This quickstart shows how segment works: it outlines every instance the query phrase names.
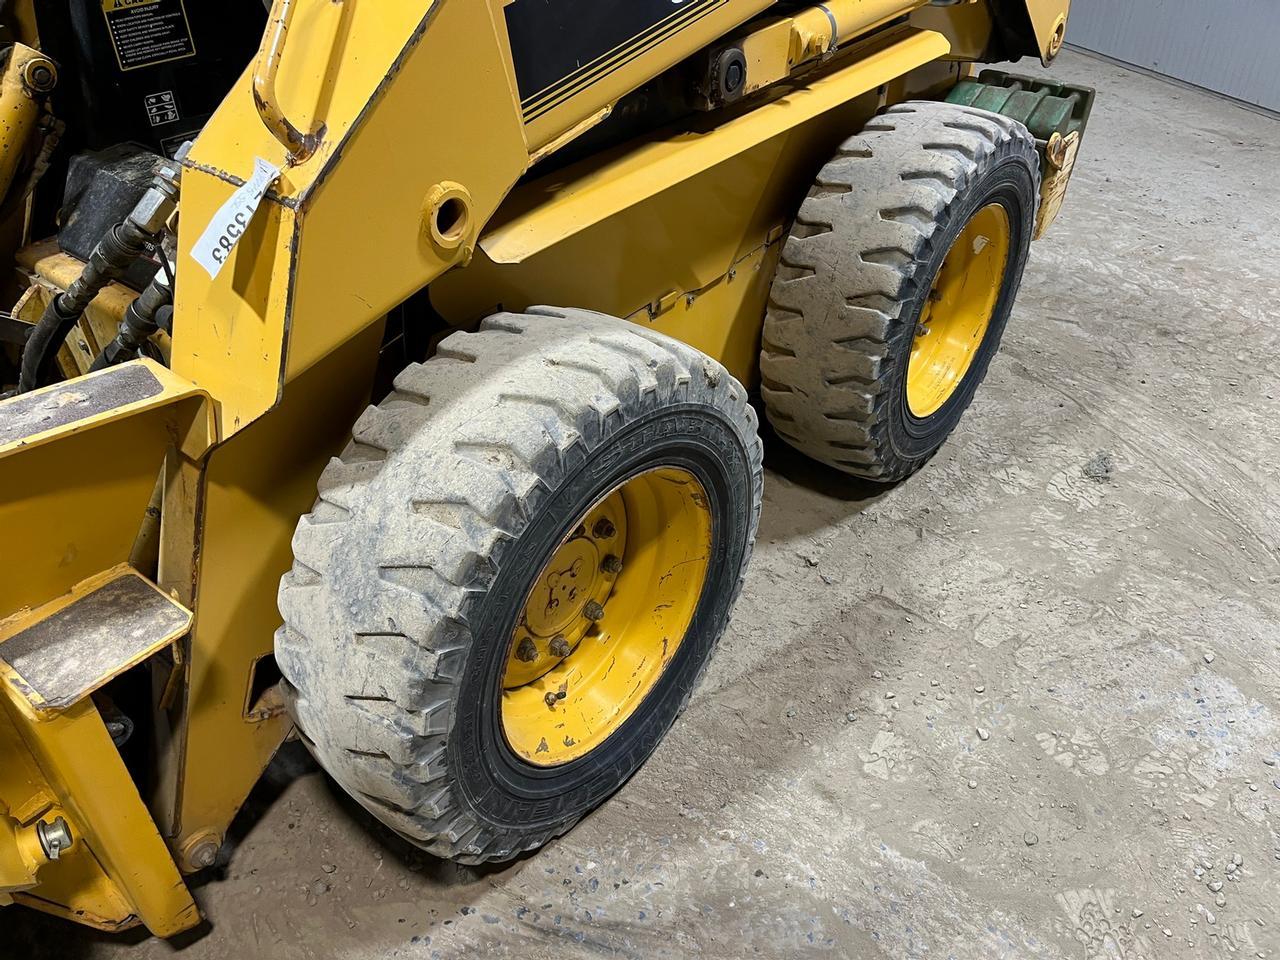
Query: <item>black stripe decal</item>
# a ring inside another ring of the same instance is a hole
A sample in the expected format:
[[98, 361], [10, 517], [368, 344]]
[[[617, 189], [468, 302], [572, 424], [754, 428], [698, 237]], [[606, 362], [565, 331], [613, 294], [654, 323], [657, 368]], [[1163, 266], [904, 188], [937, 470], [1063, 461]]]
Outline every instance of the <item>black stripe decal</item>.
[[531, 122], [568, 100], [591, 84], [646, 52], [708, 13], [710, 9], [705, 9], [690, 18], [664, 27], [661, 31], [647, 35], [637, 47], [624, 50], [594, 68], [592, 72], [584, 74], [559, 87], [552, 99], [542, 101], [525, 109], [524, 118], [526, 122]]
[[726, 0], [542, 0], [516, 0], [504, 9], [525, 121], [529, 121], [544, 114], [596, 80], [632, 60], [681, 29], [729, 2]]
[[584, 86], [583, 81], [587, 82], [632, 59], [695, 19], [711, 5], [707, 0], [698, 0], [626, 43], [578, 69], [549, 88], [523, 101], [523, 105], [527, 111], [537, 111], [550, 100], [564, 100], [563, 93], [567, 88]]

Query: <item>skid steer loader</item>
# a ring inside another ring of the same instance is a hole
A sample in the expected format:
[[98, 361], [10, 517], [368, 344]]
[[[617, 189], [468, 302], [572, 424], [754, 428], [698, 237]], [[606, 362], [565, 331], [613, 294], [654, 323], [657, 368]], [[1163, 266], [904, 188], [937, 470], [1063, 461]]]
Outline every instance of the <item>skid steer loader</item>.
[[0, 257], [4, 257], [0, 423], [0, 904], [18, 903], [111, 931], [140, 924], [166, 938], [200, 921], [184, 877], [215, 864], [231, 821], [278, 746], [294, 732], [338, 784], [394, 831], [434, 854], [473, 863], [513, 858], [563, 833], [637, 771], [681, 711], [726, 625], [748, 562], [761, 504], [760, 405], [779, 438], [836, 470], [888, 484], [923, 466], [957, 424], [996, 352], [1033, 240], [1058, 214], [1093, 101], [1092, 91], [973, 66], [1057, 55], [1070, 0], [273, 0], [16, 0], [0, 7]]

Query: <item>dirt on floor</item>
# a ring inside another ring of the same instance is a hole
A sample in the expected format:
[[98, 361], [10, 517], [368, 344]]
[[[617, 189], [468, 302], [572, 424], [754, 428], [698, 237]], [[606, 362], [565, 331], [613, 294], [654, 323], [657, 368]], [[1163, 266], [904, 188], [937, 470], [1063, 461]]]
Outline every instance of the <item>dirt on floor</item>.
[[[1280, 123], [1220, 100], [1068, 52], [1052, 73], [1099, 87], [1098, 105], [1062, 220], [1035, 250], [1003, 351], [956, 437], [919, 476], [883, 491], [809, 465], [771, 438], [760, 544], [735, 620], [693, 704], [651, 761], [621, 792], [559, 842], [502, 869], [466, 869], [419, 854], [375, 826], [292, 746], [280, 756], [246, 811], [222, 864], [198, 883], [207, 926], [181, 945], [182, 959], [577, 957], [1191, 958], [1280, 956], [1280, 550], [1280, 198], [1275, 185]], [[171, 958], [173, 946], [141, 936], [105, 937], [15, 909], [0, 913], [7, 957]]]

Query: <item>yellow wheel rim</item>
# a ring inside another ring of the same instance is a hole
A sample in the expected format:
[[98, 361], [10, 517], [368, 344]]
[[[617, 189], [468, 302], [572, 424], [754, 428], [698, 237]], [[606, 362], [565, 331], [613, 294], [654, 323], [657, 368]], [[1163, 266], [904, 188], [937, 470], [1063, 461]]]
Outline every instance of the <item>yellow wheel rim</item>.
[[674, 657], [690, 625], [705, 583], [711, 552], [712, 526], [705, 490], [691, 472], [665, 466], [633, 477], [598, 500], [554, 552], [535, 580], [513, 635], [502, 680], [501, 719], [505, 739], [517, 755], [538, 766], [558, 766], [589, 753], [617, 731], [643, 702]]
[[931, 415], [947, 402], [966, 375], [984, 339], [1002, 289], [1011, 245], [1010, 217], [1003, 206], [995, 202], [979, 210], [956, 239], [942, 263], [919, 318], [907, 373], [907, 400], [911, 413], [920, 419]]

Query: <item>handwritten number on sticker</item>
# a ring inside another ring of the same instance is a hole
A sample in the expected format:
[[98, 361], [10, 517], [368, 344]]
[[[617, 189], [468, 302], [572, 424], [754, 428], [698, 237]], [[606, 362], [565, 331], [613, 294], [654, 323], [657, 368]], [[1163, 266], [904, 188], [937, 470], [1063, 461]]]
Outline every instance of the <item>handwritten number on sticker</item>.
[[248, 228], [257, 210], [271, 185], [280, 175], [280, 170], [268, 161], [256, 158], [254, 173], [246, 183], [239, 188], [217, 212], [191, 251], [191, 255], [209, 274], [211, 278], [216, 278], [229, 259], [235, 247]]

